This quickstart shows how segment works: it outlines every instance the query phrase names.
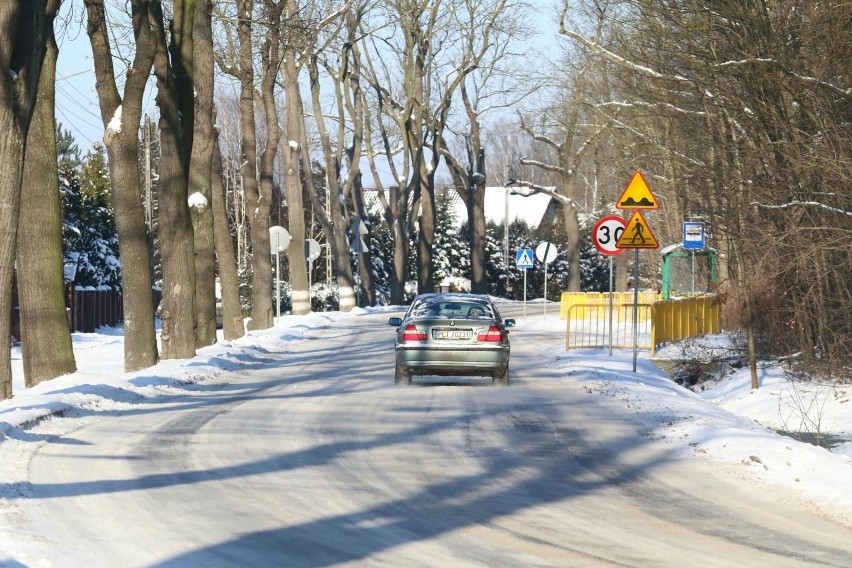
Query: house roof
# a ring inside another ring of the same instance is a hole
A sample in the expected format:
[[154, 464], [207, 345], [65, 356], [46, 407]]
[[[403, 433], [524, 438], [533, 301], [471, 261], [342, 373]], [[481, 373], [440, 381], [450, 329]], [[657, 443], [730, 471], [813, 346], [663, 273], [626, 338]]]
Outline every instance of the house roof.
[[[510, 223], [520, 220], [525, 222], [529, 227], [534, 228], [540, 224], [551, 201], [550, 197], [543, 194], [523, 195], [514, 188], [496, 187], [485, 187], [485, 220], [499, 225], [505, 223], [507, 212]], [[450, 197], [451, 205], [455, 213], [457, 227], [467, 220], [467, 212], [466, 205], [457, 192], [448, 187], [442, 188]], [[377, 191], [373, 189], [364, 188], [365, 204], [372, 211], [380, 207]]]

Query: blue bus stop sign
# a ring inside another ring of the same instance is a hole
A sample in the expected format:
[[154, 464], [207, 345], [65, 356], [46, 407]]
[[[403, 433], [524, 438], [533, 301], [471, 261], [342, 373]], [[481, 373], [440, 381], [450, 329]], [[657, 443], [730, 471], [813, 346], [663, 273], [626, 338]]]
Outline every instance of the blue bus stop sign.
[[682, 244], [684, 249], [699, 250], [705, 248], [705, 222], [683, 222], [683, 239]]

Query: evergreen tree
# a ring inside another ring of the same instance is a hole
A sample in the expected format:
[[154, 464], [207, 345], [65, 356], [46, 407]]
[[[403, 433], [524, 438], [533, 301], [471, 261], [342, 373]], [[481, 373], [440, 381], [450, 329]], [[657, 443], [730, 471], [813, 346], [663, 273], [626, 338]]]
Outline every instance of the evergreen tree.
[[451, 280], [465, 277], [469, 278], [470, 268], [470, 261], [468, 252], [469, 246], [467, 239], [462, 238], [463, 233], [456, 227], [457, 220], [455, 212], [452, 206], [452, 199], [447, 193], [438, 197], [436, 205], [435, 232], [433, 246], [433, 284], [436, 286], [446, 279]]
[[80, 166], [82, 163], [80, 149], [70, 131], [64, 129], [61, 122], [57, 122], [56, 127], [56, 136], [57, 158], [60, 165], [64, 162], [68, 162], [75, 166]]
[[121, 271], [118, 249], [118, 241], [109, 191], [109, 181], [104, 147], [97, 145], [86, 157], [82, 166], [78, 168], [69, 160], [64, 160], [60, 165], [60, 186], [63, 214], [63, 235], [66, 265], [76, 265], [75, 284], [83, 286], [108, 286], [118, 289], [121, 284]]

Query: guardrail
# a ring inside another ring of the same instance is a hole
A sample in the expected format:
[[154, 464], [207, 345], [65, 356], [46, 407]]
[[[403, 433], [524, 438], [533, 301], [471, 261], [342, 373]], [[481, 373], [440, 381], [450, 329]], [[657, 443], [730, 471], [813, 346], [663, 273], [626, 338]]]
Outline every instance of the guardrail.
[[[637, 322], [638, 348], [650, 350], [652, 356], [658, 347], [669, 342], [719, 332], [721, 328], [720, 304], [715, 296], [703, 296], [686, 299], [662, 301], [639, 301], [637, 308]], [[579, 302], [580, 294], [572, 293], [571, 303], [561, 309], [565, 313], [566, 325], [566, 351], [575, 348], [630, 348], [634, 347], [633, 332], [634, 326], [632, 293], [621, 293], [622, 304], [613, 299], [612, 332], [610, 346], [610, 328], [609, 301], [593, 301]], [[622, 302], [628, 294], [631, 298], [629, 303]], [[590, 299], [601, 295], [591, 292]], [[645, 298], [652, 294], [656, 297], [656, 293], [645, 293]]]

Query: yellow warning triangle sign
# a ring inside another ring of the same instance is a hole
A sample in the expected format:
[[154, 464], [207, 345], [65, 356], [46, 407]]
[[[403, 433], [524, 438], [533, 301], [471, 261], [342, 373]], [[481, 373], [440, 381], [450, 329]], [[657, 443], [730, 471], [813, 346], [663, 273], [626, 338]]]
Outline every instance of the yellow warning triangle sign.
[[628, 222], [627, 226], [616, 243], [616, 247], [620, 249], [655, 249], [659, 248], [659, 244], [657, 240], [640, 211], [635, 211]]
[[659, 203], [651, 191], [644, 177], [640, 171], [636, 171], [620, 197], [616, 202], [616, 209], [631, 209], [652, 210], [659, 209]]

